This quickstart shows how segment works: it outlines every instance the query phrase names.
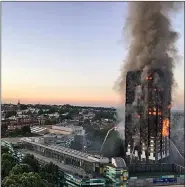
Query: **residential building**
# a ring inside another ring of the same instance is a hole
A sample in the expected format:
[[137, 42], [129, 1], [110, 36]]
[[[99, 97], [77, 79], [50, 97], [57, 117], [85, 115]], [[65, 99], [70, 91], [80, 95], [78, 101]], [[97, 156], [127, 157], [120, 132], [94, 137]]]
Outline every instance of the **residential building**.
[[169, 152], [170, 122], [170, 111], [171, 93], [171, 89], [169, 84], [163, 84], [163, 88], [157, 83], [156, 76], [158, 76], [161, 80], [165, 80], [165, 78], [168, 74], [168, 72], [163, 72], [158, 69], [149, 71], [144, 80], [142, 72], [138, 71], [134, 72], [128, 72], [126, 79], [126, 105], [125, 128], [125, 138], [126, 156], [127, 165], [131, 162], [147, 162], [151, 163], [164, 162], [169, 156]]

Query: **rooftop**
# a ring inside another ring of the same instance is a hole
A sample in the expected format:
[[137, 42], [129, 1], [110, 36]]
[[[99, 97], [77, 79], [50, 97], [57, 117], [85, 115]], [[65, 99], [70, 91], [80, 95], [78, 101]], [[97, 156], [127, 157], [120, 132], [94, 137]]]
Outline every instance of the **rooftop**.
[[96, 160], [102, 158], [99, 156], [98, 158], [97, 156], [95, 157], [92, 155], [82, 152], [68, 148], [56, 145], [46, 145], [33, 141], [36, 139], [34, 138], [21, 138], [21, 141], [30, 143], [45, 148], [61, 153], [77, 158], [82, 159], [80, 160], [84, 160], [88, 162], [94, 163], [95, 162], [99, 162], [94, 160]]
[[64, 164], [60, 162], [57, 162], [56, 160], [43, 156], [39, 154], [37, 154], [34, 152], [26, 150], [21, 150], [22, 153], [27, 154], [32, 154], [37, 158], [44, 161], [49, 163], [50, 162], [51, 162], [56, 165], [64, 171], [74, 174], [77, 173], [78, 175], [87, 176], [87, 174], [84, 170], [80, 168], [76, 168], [69, 165]]
[[38, 133], [46, 130], [48, 129], [44, 127], [34, 126], [35, 127], [31, 127], [31, 132], [36, 133]]

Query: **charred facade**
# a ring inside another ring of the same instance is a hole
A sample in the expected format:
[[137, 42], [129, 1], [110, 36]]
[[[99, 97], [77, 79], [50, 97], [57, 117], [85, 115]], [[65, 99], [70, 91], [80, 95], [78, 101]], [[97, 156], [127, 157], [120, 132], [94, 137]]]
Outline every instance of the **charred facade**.
[[125, 133], [125, 140], [126, 160], [128, 164], [131, 162], [140, 162], [153, 163], [164, 162], [169, 156], [170, 120], [171, 88], [166, 77], [169, 77], [168, 72], [157, 69], [144, 72], [138, 71], [128, 72], [126, 79], [126, 100]]

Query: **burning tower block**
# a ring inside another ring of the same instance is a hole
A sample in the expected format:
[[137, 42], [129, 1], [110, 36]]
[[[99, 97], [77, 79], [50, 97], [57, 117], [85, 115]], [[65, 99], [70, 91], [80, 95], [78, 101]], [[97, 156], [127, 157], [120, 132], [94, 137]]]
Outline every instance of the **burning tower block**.
[[170, 147], [169, 143], [170, 129], [170, 120], [171, 88], [166, 77], [169, 77], [167, 72], [157, 69], [155, 70], [151, 70], [147, 72], [136, 71], [127, 73], [126, 82], [126, 96], [125, 131], [125, 146], [126, 154], [125, 152], [126, 160], [127, 164], [135, 162], [154, 163], [158, 163], [165, 162], [169, 156], [169, 151]]

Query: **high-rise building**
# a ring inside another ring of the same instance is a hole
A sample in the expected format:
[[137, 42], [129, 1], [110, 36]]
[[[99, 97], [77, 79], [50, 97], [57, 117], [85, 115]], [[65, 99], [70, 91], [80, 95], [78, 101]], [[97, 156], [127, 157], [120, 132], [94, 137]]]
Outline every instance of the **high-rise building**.
[[157, 69], [151, 71], [144, 75], [144, 73], [139, 71], [131, 72], [127, 72], [126, 83], [126, 105], [125, 128], [125, 138], [126, 160], [127, 163], [136, 162], [146, 162], [152, 163], [165, 162], [165, 160], [169, 155], [169, 151], [170, 121], [171, 87], [167, 80], [169, 73], [164, 71]]

